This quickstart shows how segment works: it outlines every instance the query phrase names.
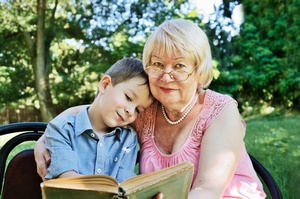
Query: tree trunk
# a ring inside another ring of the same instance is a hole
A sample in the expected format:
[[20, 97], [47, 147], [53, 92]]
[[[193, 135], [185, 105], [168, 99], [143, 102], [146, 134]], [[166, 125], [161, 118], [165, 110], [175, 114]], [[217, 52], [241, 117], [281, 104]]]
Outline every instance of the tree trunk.
[[40, 109], [43, 121], [50, 121], [56, 115], [54, 111], [52, 100], [52, 97], [50, 92], [49, 77], [49, 72], [50, 72], [47, 68], [45, 56], [45, 18], [46, 0], [38, 0], [38, 15], [37, 28], [37, 32], [36, 57], [36, 61], [34, 65], [33, 64], [34, 69], [35, 83], [35, 88], [40, 105]]

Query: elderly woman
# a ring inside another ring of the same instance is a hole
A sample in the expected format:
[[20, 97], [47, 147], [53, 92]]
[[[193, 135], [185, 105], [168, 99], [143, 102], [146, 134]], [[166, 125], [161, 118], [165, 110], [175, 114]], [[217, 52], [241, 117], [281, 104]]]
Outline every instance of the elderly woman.
[[[140, 172], [145, 173], [157, 170], [186, 161], [192, 162], [195, 167], [192, 185], [189, 195], [189, 199], [196, 198], [212, 199], [223, 198], [262, 198], [266, 197], [261, 183], [254, 170], [244, 145], [245, 126], [237, 108], [237, 102], [230, 97], [207, 89], [213, 77], [211, 52], [209, 43], [206, 35], [197, 25], [189, 21], [181, 19], [172, 19], [161, 24], [149, 37], [144, 47], [143, 60], [145, 70], [149, 76], [150, 91], [157, 100], [138, 117], [133, 126], [137, 130], [141, 149], [140, 158]], [[46, 164], [50, 159], [49, 154], [45, 148], [42, 137], [38, 142], [35, 150], [39, 173], [42, 177], [46, 172]], [[65, 112], [76, 113], [83, 107], [74, 107]]]

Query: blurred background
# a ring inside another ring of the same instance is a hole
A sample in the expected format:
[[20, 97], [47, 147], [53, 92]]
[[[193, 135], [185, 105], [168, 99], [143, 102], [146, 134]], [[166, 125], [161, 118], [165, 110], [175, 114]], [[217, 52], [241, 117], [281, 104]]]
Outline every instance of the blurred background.
[[182, 18], [190, 20], [199, 25], [207, 34], [211, 44], [213, 56], [214, 80], [209, 88], [230, 95], [238, 101], [241, 113], [247, 123], [247, 135], [245, 139], [248, 150], [267, 167], [278, 182], [285, 198], [298, 198], [300, 193], [296, 186], [300, 183], [300, 175], [298, 171], [300, 167], [300, 74], [299, 70], [300, 66], [300, 0], [193, 0], [188, 1], [178, 0], [107, 0], [0, 0], [0, 124], [4, 124], [23, 121], [48, 121], [65, 109], [72, 106], [91, 103], [95, 97], [97, 85], [102, 73], [118, 60], [124, 57], [133, 57], [142, 58], [143, 46], [149, 34], [163, 21], [173, 18]]

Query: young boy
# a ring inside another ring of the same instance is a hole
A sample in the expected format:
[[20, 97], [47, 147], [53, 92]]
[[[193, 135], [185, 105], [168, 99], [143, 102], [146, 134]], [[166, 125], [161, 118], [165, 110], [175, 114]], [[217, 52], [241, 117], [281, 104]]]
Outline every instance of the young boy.
[[93, 103], [89, 106], [75, 115], [65, 114], [58, 116], [48, 124], [45, 134], [45, 140], [46, 146], [51, 155], [51, 160], [46, 177], [46, 179], [77, 176], [81, 175], [104, 174], [109, 175], [115, 178], [120, 182], [135, 175], [134, 171], [138, 147], [137, 135], [133, 129], [129, 126], [125, 127], [136, 119], [139, 113], [144, 111], [153, 101], [149, 88], [147, 75], [144, 71], [141, 60], [130, 58], [125, 58], [115, 63], [105, 74], [100, 80], [98, 88], [98, 93]]

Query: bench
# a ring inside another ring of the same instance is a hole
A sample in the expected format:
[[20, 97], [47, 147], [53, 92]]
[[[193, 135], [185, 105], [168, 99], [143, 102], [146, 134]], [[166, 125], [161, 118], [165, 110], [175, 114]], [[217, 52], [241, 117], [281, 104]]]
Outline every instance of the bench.
[[[48, 123], [40, 122], [19, 122], [17, 123], [8, 124], [0, 126], [0, 138], [7, 134], [19, 133], [7, 141], [0, 150], [0, 183], [1, 187], [0, 191], [0, 195], [2, 195], [2, 199], [41, 199], [42, 197], [40, 186], [42, 180], [37, 173], [36, 164], [34, 158], [33, 149], [24, 149], [13, 157], [6, 168], [7, 160], [9, 154], [15, 147], [24, 142], [29, 141], [36, 141], [43, 133]], [[282, 199], [282, 194], [275, 180], [267, 169], [256, 159], [251, 154], [250, 157], [255, 170], [263, 182], [266, 193], [269, 193], [272, 199]]]

